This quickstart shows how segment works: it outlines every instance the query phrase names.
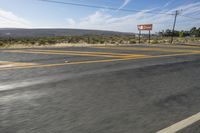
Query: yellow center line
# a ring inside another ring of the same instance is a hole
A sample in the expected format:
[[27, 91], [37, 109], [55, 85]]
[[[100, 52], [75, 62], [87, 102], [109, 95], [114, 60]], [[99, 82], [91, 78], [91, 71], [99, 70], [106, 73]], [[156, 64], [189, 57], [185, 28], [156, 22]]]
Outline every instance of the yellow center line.
[[[200, 49], [200, 45], [155, 45], [157, 44], [143, 45], [139, 44], [134, 46], [142, 46], [151, 47], [155, 47], [168, 48], [189, 48]], [[100, 47], [98, 46], [93, 46], [96, 47]]]
[[22, 50], [4, 50], [1, 52], [16, 53], [23, 53], [38, 54], [48, 54], [63, 55], [69, 55], [84, 56], [89, 56], [102, 57], [117, 58], [121, 58], [134, 57], [138, 57], [143, 56], [145, 55], [135, 54], [115, 54], [115, 53], [112, 55], [94, 54], [96, 53], [89, 54], [91, 53], [86, 54], [88, 53], [83, 53], [79, 52], [81, 53], [76, 52], [72, 53], [74, 52], [67, 53], [69, 52], [59, 52], [61, 51], [57, 52], [55, 52], [51, 51], [53, 52], [47, 51], [32, 51], [26, 50], [28, 51]]
[[102, 55], [116, 55], [129, 56], [133, 54], [116, 53], [108, 52], [100, 52], [96, 51], [98, 52], [94, 51], [96, 52], [81, 51], [73, 51], [65, 50], [67, 51], [61, 50], [43, 50], [29, 49], [29, 50], [34, 51], [47, 52], [51, 52], [55, 53], [53, 52], [64, 53], [74, 53], [87, 54]]
[[[196, 46], [192, 45], [194, 46], [190, 45], [192, 46], [187, 45], [183, 46], [185, 45], [180, 46], [182, 45], [165, 45], [167, 46], [162, 45], [159, 47], [164, 47], [164, 48], [168, 47], [171, 48], [169, 47], [178, 48], [190, 48], [199, 49], [200, 48], [200, 44], [199, 46]], [[152, 45], [151, 43], [151, 46], [159, 46], [157, 45]]]
[[33, 51], [28, 51], [16, 50], [12, 50], [10, 51], [2, 51], [2, 52], [17, 53], [22, 53], [35, 54], [39, 54], [54, 55], [68, 55], [83, 56], [88, 56], [103, 57], [114, 57], [116, 56], [106, 55], [96, 55], [88, 54], [74, 53], [62, 53], [56, 52], [58, 53], [47, 52]]
[[[105, 54], [105, 57], [111, 57], [122, 58], [137, 57], [144, 56], [146, 55], [138, 54], [131, 54], [117, 53], [103, 52], [87, 52], [83, 51], [85, 52], [81, 51], [70, 51], [56, 50], [38, 50], [37, 51], [42, 52], [46, 52], [59, 53], [65, 53], [63, 54], [68, 53], [75, 53], [83, 55], [85, 54], [93, 56], [93, 55], [98, 56], [102, 56], [102, 55], [104, 56]], [[33, 50], [34, 51], [35, 51], [37, 50]]]
[[194, 52], [200, 52], [200, 50], [188, 50], [174, 49], [159, 48], [144, 48], [130, 47], [96, 47], [94, 48], [107, 49], [122, 50], [132, 50], [147, 51], [153, 51], [168, 52], [177, 52], [175, 53], [179, 52], [181, 53]]
[[[54, 67], [68, 65], [84, 64], [97, 63], [111, 62], [116, 61], [121, 61], [133, 59], [137, 59], [139, 58], [135, 58], [131, 57], [133, 58], [128, 58], [116, 59], [112, 59], [98, 60], [83, 61], [72, 62], [68, 63], [64, 63], [50, 64], [46, 64], [34, 66], [25, 66], [12, 68], [15, 69], [20, 69], [24, 68], [22, 69], [29, 68], [33, 68], [48, 67]], [[0, 71], [3, 70], [11, 70], [13, 69], [11, 68], [2, 68], [4, 69], [0, 69]]]
[[68, 65], [86, 64], [95, 63], [104, 63], [108, 62], [121, 61], [131, 60], [142, 59], [157, 58], [166, 57], [184, 56], [189, 55], [193, 55], [198, 54], [200, 53], [181, 53], [177, 54], [163, 55], [154, 56], [150, 56], [136, 57], [127, 58], [113, 59], [98, 60], [82, 61], [67, 63], [50, 64], [35, 65], [31, 66], [18, 67], [12, 68], [6, 68], [0, 69], [0, 71], [3, 70], [7, 70], [20, 69], [35, 68], [53, 67]]

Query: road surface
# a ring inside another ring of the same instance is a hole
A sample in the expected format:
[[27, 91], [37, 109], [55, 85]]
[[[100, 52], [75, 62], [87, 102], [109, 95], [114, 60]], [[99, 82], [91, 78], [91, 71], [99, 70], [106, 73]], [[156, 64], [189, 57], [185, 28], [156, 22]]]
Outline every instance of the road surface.
[[200, 133], [200, 113], [200, 48], [196, 47], [174, 46], [175, 47], [161, 46], [134, 46], [132, 47], [77, 47], [55, 48], [2, 49], [0, 49], [0, 132], [3, 133], [170, 133], [174, 132], [183, 133]]

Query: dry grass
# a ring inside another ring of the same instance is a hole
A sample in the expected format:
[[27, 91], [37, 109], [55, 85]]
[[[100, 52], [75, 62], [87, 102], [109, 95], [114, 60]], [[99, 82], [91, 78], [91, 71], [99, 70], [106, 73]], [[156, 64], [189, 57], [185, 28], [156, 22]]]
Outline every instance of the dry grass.
[[[77, 44], [72, 43], [74, 44], [70, 43], [57, 43], [59, 44], [43, 45], [32, 45], [28, 44], [30, 45], [24, 44], [19, 44], [5, 45], [0, 48], [45, 48], [49, 47], [47, 48], [52, 47], [94, 47], [109, 46], [129, 46], [131, 45], [129, 44], [88, 44], [80, 43], [82, 44], [76, 43]], [[138, 45], [139, 44], [134, 44], [134, 45]], [[131, 47], [133, 45], [133, 44], [132, 43]]]

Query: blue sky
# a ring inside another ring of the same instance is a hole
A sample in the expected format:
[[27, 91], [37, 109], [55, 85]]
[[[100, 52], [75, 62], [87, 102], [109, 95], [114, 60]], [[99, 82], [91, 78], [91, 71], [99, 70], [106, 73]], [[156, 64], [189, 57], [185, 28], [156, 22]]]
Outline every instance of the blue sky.
[[[19, 28], [69, 28], [88, 29], [111, 30], [115, 31], [132, 32], [137, 32], [137, 24], [149, 23], [153, 23], [154, 27], [154, 32], [160, 31], [172, 27], [173, 21], [173, 15], [157, 14], [148, 14], [147, 11], [157, 12], [172, 13], [176, 10], [181, 10], [181, 15], [186, 15], [191, 17], [200, 18], [200, 0], [55, 0], [58, 1], [69, 2], [85, 4], [102, 6], [109, 7], [113, 7], [119, 9], [130, 9], [141, 10], [141, 12], [122, 12], [118, 10], [113, 11], [106, 9], [100, 9], [81, 7], [69, 5], [65, 5], [52, 3], [48, 3], [36, 0], [0, 0], [0, 28], [8, 28], [12, 27]], [[194, 26], [200, 27], [200, 20], [195, 20], [181, 16], [178, 16], [177, 27], [178, 30], [187, 30]]]

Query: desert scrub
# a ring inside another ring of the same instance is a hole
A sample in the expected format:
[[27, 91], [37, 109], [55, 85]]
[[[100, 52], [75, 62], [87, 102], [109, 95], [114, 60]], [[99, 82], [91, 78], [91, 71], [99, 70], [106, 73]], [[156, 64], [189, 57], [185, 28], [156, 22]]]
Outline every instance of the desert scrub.
[[0, 47], [3, 47], [4, 45], [4, 43], [0, 41]]
[[131, 40], [130, 39], [129, 44], [135, 44], [137, 42], [135, 40]]
[[151, 43], [154, 44], [158, 44], [159, 43], [158, 40], [152, 40]]

